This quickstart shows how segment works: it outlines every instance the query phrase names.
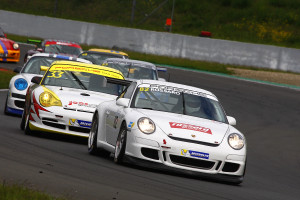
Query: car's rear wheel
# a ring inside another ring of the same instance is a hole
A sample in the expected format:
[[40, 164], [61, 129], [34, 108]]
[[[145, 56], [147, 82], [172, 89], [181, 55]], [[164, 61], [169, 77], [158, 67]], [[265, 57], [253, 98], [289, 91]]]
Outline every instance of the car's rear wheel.
[[126, 146], [127, 132], [126, 126], [123, 124], [121, 128], [116, 142], [114, 156], [114, 162], [118, 164], [122, 163], [125, 153]]

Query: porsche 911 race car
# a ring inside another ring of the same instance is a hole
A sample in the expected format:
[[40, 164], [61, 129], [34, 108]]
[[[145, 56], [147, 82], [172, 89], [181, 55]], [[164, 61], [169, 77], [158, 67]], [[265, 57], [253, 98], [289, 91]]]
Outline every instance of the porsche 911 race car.
[[136, 80], [116, 99], [99, 104], [93, 117], [91, 130], [89, 135], [88, 144], [88, 150], [90, 154], [109, 152], [114, 153], [114, 162], [119, 163], [126, 161], [150, 167], [159, 167], [165, 169], [191, 173], [218, 179], [236, 184], [241, 183], [245, 174], [246, 160], [246, 143], [245, 136], [233, 126], [237, 123], [234, 118], [226, 115], [220, 103], [215, 95], [208, 91], [194, 87], [173, 83], [150, 80]]
[[87, 51], [85, 51], [78, 56], [80, 58], [82, 58], [90, 61], [94, 64], [102, 65], [105, 59], [110, 58], [119, 58], [126, 59], [128, 58], [128, 54], [124, 53], [124, 52], [112, 50], [106, 49], [90, 49]]
[[116, 69], [122, 72], [125, 78], [128, 80], [144, 79], [157, 80], [165, 81], [165, 79], [161, 78], [158, 77], [158, 71], [160, 71], [167, 72], [166, 68], [160, 68], [153, 64], [148, 62], [136, 60], [128, 59], [113, 58], [109, 58], [104, 61], [102, 65]]
[[43, 76], [46, 71], [41, 71], [41, 66], [45, 67], [49, 67], [54, 61], [59, 60], [69, 60], [81, 62], [86, 63], [92, 63], [86, 60], [74, 57], [65, 56], [61, 55], [45, 53], [37, 53], [32, 56], [27, 63], [25, 63], [23, 67], [18, 67], [14, 69], [14, 72], [19, 73], [13, 77], [10, 81], [4, 111], [5, 114], [9, 114], [22, 115], [25, 102], [25, 97], [27, 89], [31, 83], [31, 79], [35, 76]]
[[0, 61], [9, 62], [19, 62], [20, 56], [20, 51], [19, 44], [9, 39], [8, 40], [6, 35], [0, 27]]
[[96, 107], [100, 102], [115, 99], [123, 89], [122, 81], [124, 78], [121, 72], [117, 70], [102, 66], [71, 61], [54, 61], [43, 77], [33, 77], [32, 82], [36, 84], [30, 86], [27, 91], [24, 110], [21, 123], [21, 129], [24, 129], [26, 134], [30, 134], [33, 131], [42, 131], [66, 134], [78, 136], [87, 137], [89, 133], [92, 117]]
[[51, 53], [60, 54], [68, 56], [77, 57], [81, 52], [82, 54], [82, 49], [80, 45], [74, 42], [62, 40], [48, 39], [42, 40], [44, 41], [36, 40], [30, 40], [29, 38], [28, 42], [30, 43], [34, 43], [38, 44], [35, 49], [31, 49], [25, 54], [24, 59], [24, 63], [33, 55], [36, 53], [40, 53], [44, 52], [47, 53]]

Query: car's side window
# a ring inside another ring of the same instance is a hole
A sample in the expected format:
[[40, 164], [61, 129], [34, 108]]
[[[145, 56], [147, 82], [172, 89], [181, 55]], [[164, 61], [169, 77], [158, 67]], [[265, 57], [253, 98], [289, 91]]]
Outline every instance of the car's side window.
[[135, 82], [131, 83], [131, 85], [118, 97], [121, 98], [126, 98], [130, 99], [136, 87], [136, 82]]

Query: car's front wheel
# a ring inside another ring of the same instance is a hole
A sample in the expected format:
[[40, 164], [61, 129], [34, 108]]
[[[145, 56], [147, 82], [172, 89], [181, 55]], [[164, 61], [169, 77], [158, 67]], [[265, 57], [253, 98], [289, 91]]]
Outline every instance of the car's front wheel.
[[126, 126], [123, 124], [121, 128], [116, 142], [114, 156], [114, 162], [118, 164], [122, 163], [125, 153], [126, 146], [127, 132]]
[[29, 126], [30, 111], [25, 112], [27, 113], [24, 112], [23, 116], [22, 114], [21, 128], [22, 130], [22, 125], [23, 117], [24, 115], [24, 131], [26, 135], [30, 135], [32, 132]]
[[97, 145], [98, 128], [99, 120], [98, 113], [96, 112], [93, 117], [92, 123], [92, 127], [91, 128], [88, 140], [88, 152], [92, 155], [96, 155], [107, 156], [111, 153], [104, 150], [98, 148]]
[[97, 154], [98, 150], [97, 145], [97, 141], [98, 125], [98, 115], [96, 112], [95, 114], [92, 121], [92, 126], [89, 134], [88, 143], [88, 152], [93, 155]]

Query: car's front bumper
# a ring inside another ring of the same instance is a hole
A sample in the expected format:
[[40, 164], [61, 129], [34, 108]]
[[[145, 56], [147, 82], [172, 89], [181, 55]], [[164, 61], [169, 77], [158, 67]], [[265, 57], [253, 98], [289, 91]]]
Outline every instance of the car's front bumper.
[[143, 134], [137, 129], [133, 130], [129, 130], [127, 136], [126, 155], [139, 160], [143, 160], [163, 166], [180, 170], [222, 176], [227, 177], [233, 177], [234, 180], [240, 180], [244, 176], [246, 157], [246, 152], [245, 148], [241, 150], [235, 150], [230, 147], [229, 146], [226, 141], [216, 146], [212, 146], [183, 141], [174, 140], [166, 135], [156, 133], [149, 135]]
[[88, 137], [90, 131], [90, 127], [92, 119], [93, 113], [89, 112], [84, 112], [69, 110], [67, 110], [62, 107], [58, 107], [54, 106], [48, 109], [50, 112], [40, 110], [38, 115], [34, 107], [35, 106], [31, 106], [31, 115], [34, 120], [30, 120], [29, 128], [33, 131], [42, 131], [55, 133], [66, 134], [84, 137]]
[[8, 94], [7, 99], [6, 112], [12, 114], [19, 115], [21, 116], [23, 112], [25, 103], [25, 93], [26, 90], [23, 91], [25, 92], [20, 91], [21, 92], [17, 92], [13, 91], [14, 92], [9, 91]]
[[0, 61], [9, 62], [19, 62], [20, 56], [20, 50], [7, 50], [7, 52], [1, 51], [0, 52]]

